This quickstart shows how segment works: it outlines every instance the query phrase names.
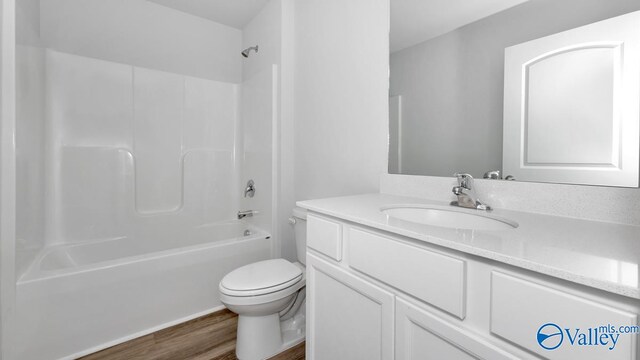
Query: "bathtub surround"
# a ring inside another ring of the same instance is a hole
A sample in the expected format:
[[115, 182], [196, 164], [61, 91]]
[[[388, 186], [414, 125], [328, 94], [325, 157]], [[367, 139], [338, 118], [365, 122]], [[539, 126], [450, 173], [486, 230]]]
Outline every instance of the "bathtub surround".
[[[47, 177], [47, 220], [46, 245], [106, 239], [130, 235], [143, 223], [164, 222], [175, 213], [191, 226], [233, 218], [237, 205], [233, 193], [237, 186], [233, 181], [235, 146], [234, 137], [237, 115], [239, 85], [189, 77], [46, 50], [46, 63], [48, 143], [46, 164], [60, 164], [49, 167]], [[91, 91], [87, 91], [86, 79], [92, 79]], [[152, 214], [158, 216], [155, 220], [147, 218]]]
[[[274, 250], [271, 230], [271, 137], [260, 136], [271, 131], [278, 73], [276, 66], [268, 67], [240, 84], [225, 83], [47, 50], [45, 50], [47, 135], [46, 170], [46, 248], [34, 258], [23, 256], [18, 259], [34, 259], [17, 267], [24, 272], [17, 289], [19, 339], [16, 350], [21, 359], [37, 359], [46, 355], [62, 358], [100, 348], [221, 306], [215, 288], [223, 275], [241, 265], [270, 258]], [[232, 221], [239, 206], [240, 170], [255, 179], [258, 190], [254, 201], [244, 204], [260, 213], [253, 219], [256, 227]], [[69, 316], [75, 316], [81, 327], [64, 327]], [[223, 229], [226, 223], [239, 229], [230, 232]], [[253, 236], [241, 236], [248, 226]], [[84, 296], [73, 296], [78, 289], [83, 289]], [[166, 275], [157, 277], [163, 267]]]
[[[221, 306], [216, 287], [222, 276], [234, 268], [281, 254], [280, 244], [271, 232], [276, 226], [276, 164], [279, 154], [275, 149], [280, 103], [280, 69], [274, 56], [255, 62], [259, 55], [281, 53], [280, 45], [264, 37], [280, 36], [279, 31], [263, 32], [263, 27], [279, 21], [281, 0], [273, 0], [251, 31], [258, 37], [261, 53], [252, 55], [252, 68], [243, 74], [241, 52], [243, 31], [146, 1], [66, 1], [53, 3], [20, 0], [18, 68], [17, 189], [17, 236], [2, 237], [2, 246], [18, 247], [17, 255], [3, 250], [11, 259], [0, 264], [17, 270], [17, 274], [2, 271], [2, 286], [9, 284], [18, 291], [3, 291], [3, 316], [13, 310], [13, 299], [17, 299], [17, 325], [11, 329], [17, 336], [9, 359], [72, 358], [216, 310]], [[245, 176], [256, 180], [256, 197], [242, 200], [240, 190], [246, 182]], [[250, 221], [238, 222], [234, 217], [241, 206], [258, 212]], [[71, 319], [78, 327], [66, 326]], [[289, 215], [278, 222], [282, 227]]]

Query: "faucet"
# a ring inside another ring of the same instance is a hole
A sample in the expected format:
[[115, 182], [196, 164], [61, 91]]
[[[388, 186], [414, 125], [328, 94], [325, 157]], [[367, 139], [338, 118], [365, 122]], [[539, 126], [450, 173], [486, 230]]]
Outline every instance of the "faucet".
[[457, 177], [458, 185], [453, 187], [452, 192], [457, 196], [458, 200], [451, 202], [450, 205], [481, 210], [490, 211], [491, 207], [485, 204], [478, 199], [475, 189], [473, 177], [469, 174], [461, 174], [457, 173], [453, 175]]
[[252, 217], [256, 212], [252, 210], [247, 210], [245, 211], [238, 211], [237, 216], [238, 219], [242, 219], [246, 217]]

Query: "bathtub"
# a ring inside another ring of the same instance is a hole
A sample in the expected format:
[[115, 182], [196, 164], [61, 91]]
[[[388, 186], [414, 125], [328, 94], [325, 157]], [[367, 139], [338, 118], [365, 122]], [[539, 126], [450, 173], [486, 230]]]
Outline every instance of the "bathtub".
[[52, 246], [42, 253], [17, 283], [17, 358], [22, 360], [39, 359], [73, 359], [199, 316], [221, 309], [217, 286], [222, 277], [234, 268], [253, 262], [271, 258], [272, 242], [269, 234], [237, 220], [193, 228], [188, 234], [171, 233], [171, 226], [157, 228], [138, 233], [133, 237], [123, 237], [84, 243]]

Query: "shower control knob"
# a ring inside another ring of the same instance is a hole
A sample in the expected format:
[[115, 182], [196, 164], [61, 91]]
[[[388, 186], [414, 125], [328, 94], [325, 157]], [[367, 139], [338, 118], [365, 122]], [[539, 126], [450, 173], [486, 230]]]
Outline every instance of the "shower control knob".
[[244, 197], [247, 198], [245, 197], [253, 198], [255, 194], [256, 189], [255, 188], [255, 184], [253, 180], [249, 180], [247, 183], [244, 193]]

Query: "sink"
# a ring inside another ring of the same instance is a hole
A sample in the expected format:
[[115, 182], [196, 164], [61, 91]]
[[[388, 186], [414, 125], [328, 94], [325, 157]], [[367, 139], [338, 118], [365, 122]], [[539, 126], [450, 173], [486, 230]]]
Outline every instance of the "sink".
[[507, 230], [517, 228], [518, 224], [510, 220], [493, 216], [483, 213], [471, 213], [467, 211], [479, 211], [477, 210], [471, 210], [465, 211], [461, 209], [433, 206], [420, 206], [399, 205], [384, 207], [380, 210], [390, 218], [416, 223], [455, 229], [478, 230]]

